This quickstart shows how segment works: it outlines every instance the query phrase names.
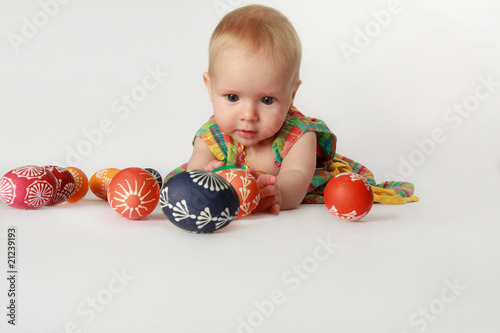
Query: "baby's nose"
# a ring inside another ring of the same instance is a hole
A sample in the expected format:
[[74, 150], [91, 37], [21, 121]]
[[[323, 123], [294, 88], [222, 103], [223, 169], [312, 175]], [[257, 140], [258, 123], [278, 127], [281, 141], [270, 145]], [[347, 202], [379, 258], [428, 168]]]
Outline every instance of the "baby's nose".
[[242, 120], [249, 121], [257, 121], [258, 119], [258, 114], [257, 107], [253, 104], [248, 104], [250, 105], [245, 105], [244, 109], [242, 113]]

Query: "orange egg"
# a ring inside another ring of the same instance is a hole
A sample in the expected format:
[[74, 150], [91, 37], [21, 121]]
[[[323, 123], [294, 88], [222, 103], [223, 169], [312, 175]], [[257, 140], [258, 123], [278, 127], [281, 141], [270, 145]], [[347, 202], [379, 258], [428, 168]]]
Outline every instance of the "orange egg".
[[75, 181], [75, 188], [73, 194], [65, 202], [71, 203], [76, 202], [82, 199], [87, 194], [89, 187], [89, 183], [88, 178], [85, 173], [81, 170], [75, 167], [65, 167], [72, 175]]
[[108, 169], [103, 169], [95, 173], [90, 179], [89, 186], [92, 192], [98, 197], [104, 200], [107, 200], [107, 195], [109, 184], [114, 176], [120, 171], [120, 169], [112, 168], [106, 168]]
[[240, 199], [240, 207], [237, 219], [245, 216], [251, 213], [257, 206], [260, 200], [260, 191], [256, 179], [247, 171], [237, 168], [231, 168], [227, 169], [224, 169], [214, 172], [230, 182], [235, 189]]

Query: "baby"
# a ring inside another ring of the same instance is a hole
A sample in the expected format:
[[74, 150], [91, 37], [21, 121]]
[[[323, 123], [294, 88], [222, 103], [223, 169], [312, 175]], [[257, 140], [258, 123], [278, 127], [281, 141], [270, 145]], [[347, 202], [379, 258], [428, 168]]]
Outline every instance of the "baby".
[[[288, 19], [275, 9], [259, 5], [251, 5], [234, 10], [224, 17], [214, 31], [209, 44], [209, 67], [203, 78], [213, 105], [213, 116], [196, 134], [192, 156], [187, 164], [175, 170], [170, 175], [188, 169], [202, 169], [210, 171], [224, 165], [228, 165], [246, 168], [256, 177], [261, 191], [261, 201], [254, 212], [267, 211], [277, 215], [280, 210], [293, 209], [303, 202], [321, 203], [324, 187], [334, 174], [331, 167], [337, 162], [359, 166], [353, 161], [335, 154], [336, 137], [321, 120], [306, 117], [294, 107], [294, 99], [301, 82], [299, 75], [301, 59], [301, 45], [298, 35]], [[355, 171], [365, 176], [372, 174], [364, 167]]]

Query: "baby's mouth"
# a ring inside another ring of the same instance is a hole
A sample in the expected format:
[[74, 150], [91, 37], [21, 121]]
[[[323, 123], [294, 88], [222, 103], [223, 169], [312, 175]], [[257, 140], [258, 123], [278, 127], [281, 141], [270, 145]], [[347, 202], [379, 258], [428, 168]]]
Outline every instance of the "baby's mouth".
[[243, 138], [247, 139], [251, 139], [258, 133], [254, 131], [238, 130], [239, 135]]

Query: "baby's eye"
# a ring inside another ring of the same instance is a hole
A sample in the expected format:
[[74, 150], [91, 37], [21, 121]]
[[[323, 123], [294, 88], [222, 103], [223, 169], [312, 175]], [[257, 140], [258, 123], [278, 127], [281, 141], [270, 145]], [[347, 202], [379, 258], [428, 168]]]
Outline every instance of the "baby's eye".
[[233, 94], [229, 94], [227, 95], [226, 96], [227, 100], [231, 102], [235, 102], [239, 100], [239, 97], [237, 95]]
[[270, 105], [274, 103], [275, 99], [271, 97], [265, 96], [267, 97], [265, 97], [261, 100], [262, 102], [263, 103], [267, 105]]

